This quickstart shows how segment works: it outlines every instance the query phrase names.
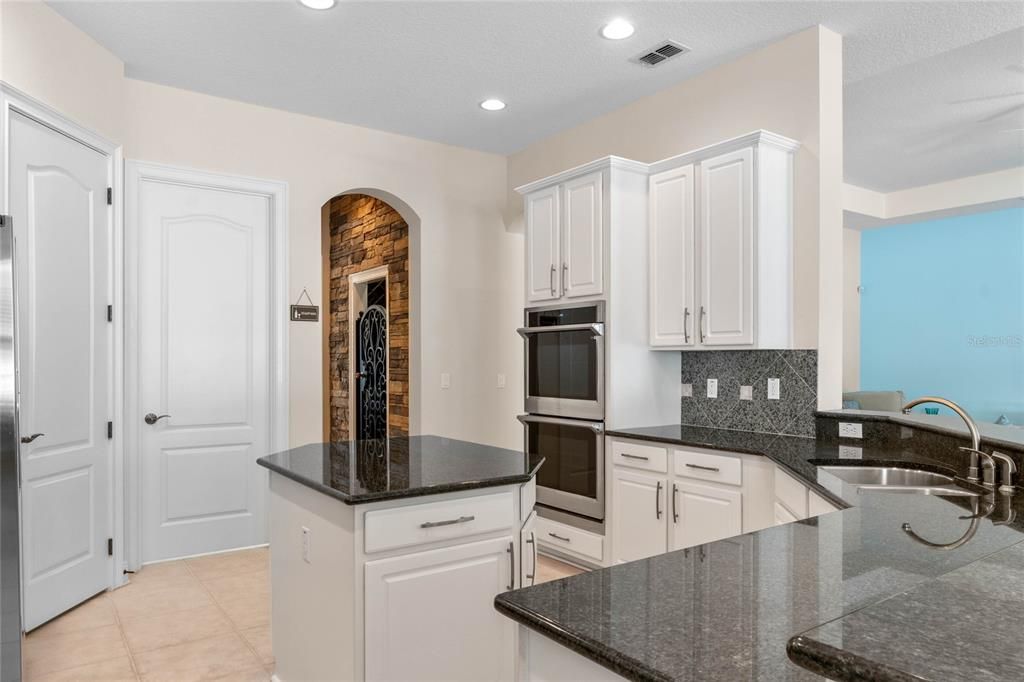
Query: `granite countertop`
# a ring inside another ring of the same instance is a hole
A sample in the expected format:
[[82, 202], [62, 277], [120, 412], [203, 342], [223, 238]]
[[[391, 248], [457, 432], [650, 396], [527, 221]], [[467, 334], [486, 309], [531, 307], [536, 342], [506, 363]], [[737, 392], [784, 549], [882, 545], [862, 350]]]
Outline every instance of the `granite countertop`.
[[[500, 612], [631, 680], [819, 679], [818, 674], [837, 680], [1024, 679], [1024, 646], [1015, 626], [1024, 620], [1024, 494], [945, 497], [862, 491], [817, 468], [817, 464], [851, 462], [840, 446], [818, 440], [690, 427], [670, 426], [607, 431], [609, 435], [765, 455], [846, 508], [830, 514], [498, 595], [494, 604]], [[924, 455], [908, 451], [862, 448], [859, 462], [906, 462], [915, 467], [955, 473]], [[952, 548], [931, 547], [910, 537], [903, 524], [932, 543], [956, 545]]]
[[312, 443], [260, 458], [257, 462], [268, 469], [348, 504], [356, 504], [528, 482], [543, 463], [543, 459], [530, 460], [523, 452], [435, 436], [425, 435], [340, 443]]

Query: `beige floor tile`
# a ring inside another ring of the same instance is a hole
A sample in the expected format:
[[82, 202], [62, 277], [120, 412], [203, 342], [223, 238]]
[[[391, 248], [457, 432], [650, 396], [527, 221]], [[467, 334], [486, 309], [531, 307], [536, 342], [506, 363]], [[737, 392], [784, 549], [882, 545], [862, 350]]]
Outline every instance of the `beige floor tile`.
[[128, 657], [128, 652], [123, 641], [120, 629], [117, 625], [107, 625], [84, 630], [50, 634], [30, 634], [25, 640], [23, 652], [26, 677], [35, 677], [42, 674], [115, 659]]
[[148, 589], [136, 590], [131, 585], [112, 592], [111, 597], [121, 618], [125, 619], [158, 615], [213, 605], [212, 600], [204, 587], [197, 582], [193, 584], [173, 585], [166, 589]]
[[120, 589], [131, 589], [137, 592], [168, 589], [169, 588], [194, 584], [197, 579], [193, 575], [184, 561], [173, 561], [143, 566], [138, 572], [128, 575], [129, 585]]
[[26, 676], [26, 682], [134, 682], [137, 678], [130, 661], [126, 655], [118, 658], [40, 675]]
[[218, 602], [228, 601], [244, 597], [253, 598], [257, 596], [269, 596], [270, 592], [269, 570], [260, 570], [251, 572], [205, 580], [202, 583]]
[[218, 601], [218, 605], [225, 611], [230, 619], [238, 629], [248, 629], [268, 625], [270, 621], [270, 603], [269, 596], [257, 596], [243, 597], [222, 601]]
[[232, 674], [262, 669], [260, 662], [239, 635], [232, 633], [215, 637], [140, 653], [134, 656], [137, 669], [144, 680], [164, 680], [176, 682], [185, 682], [189, 680], [209, 680]]
[[228, 674], [222, 677], [215, 678], [216, 682], [268, 682], [271, 678], [272, 673], [267, 671], [264, 667], [259, 667], [251, 669]]
[[250, 645], [254, 649], [264, 665], [270, 665], [274, 663], [274, 657], [272, 651], [270, 625], [247, 629], [241, 631], [242, 636]]
[[37, 636], [92, 629], [108, 625], [115, 625], [117, 621], [114, 606], [107, 593], [102, 593], [81, 604], [73, 609], [52, 620], [33, 632], [31, 636]]
[[538, 557], [537, 575], [536, 584], [573, 576], [585, 572], [585, 570], [543, 555], [542, 555]]
[[196, 577], [204, 581], [216, 578], [231, 576], [254, 571], [269, 569], [269, 551], [266, 547], [204, 556], [185, 560], [189, 568]]
[[221, 610], [215, 604], [198, 608], [144, 617], [122, 618], [121, 625], [130, 650], [133, 654], [194, 641], [230, 632], [233, 626]]

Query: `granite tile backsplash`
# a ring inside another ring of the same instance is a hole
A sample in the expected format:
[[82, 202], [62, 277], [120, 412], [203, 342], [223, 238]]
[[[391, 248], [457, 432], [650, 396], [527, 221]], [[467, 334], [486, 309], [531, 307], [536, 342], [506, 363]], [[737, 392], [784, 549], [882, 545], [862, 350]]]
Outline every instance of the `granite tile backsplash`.
[[[742, 351], [682, 351], [681, 383], [692, 385], [692, 396], [681, 398], [681, 424], [697, 426], [809, 437], [815, 437], [815, 423], [817, 376], [817, 350], [758, 350]], [[768, 400], [768, 378], [780, 379], [780, 399]], [[707, 379], [718, 379], [718, 398], [707, 398]], [[740, 386], [751, 386], [750, 400], [740, 398]]]

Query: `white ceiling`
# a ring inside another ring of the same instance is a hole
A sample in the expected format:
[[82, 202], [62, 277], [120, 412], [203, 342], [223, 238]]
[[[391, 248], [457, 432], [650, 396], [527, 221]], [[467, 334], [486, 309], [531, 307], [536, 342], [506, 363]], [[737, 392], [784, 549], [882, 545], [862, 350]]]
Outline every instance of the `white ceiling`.
[[[492, 152], [509, 153], [819, 22], [844, 35], [846, 181], [884, 192], [1024, 164], [1024, 120], [1024, 4], [1015, 2], [360, 2], [344, 0], [326, 13], [307, 10], [294, 1], [137, 1], [51, 0], [49, 4], [125, 61], [127, 76], [220, 96]], [[694, 50], [654, 69], [640, 67], [629, 60], [668, 37]], [[617, 43], [599, 38], [600, 26], [611, 17], [626, 16], [638, 26], [634, 37]], [[482, 111], [476, 104], [487, 96], [505, 99], [509, 108], [497, 114]]]

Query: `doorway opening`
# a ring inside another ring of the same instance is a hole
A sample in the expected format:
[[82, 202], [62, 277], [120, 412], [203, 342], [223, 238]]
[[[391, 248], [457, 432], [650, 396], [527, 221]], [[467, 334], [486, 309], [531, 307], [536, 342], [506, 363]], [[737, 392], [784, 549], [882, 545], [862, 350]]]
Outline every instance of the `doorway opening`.
[[324, 440], [330, 442], [378, 439], [410, 433], [410, 298], [410, 226], [403, 214], [385, 199], [360, 192], [338, 195], [323, 206], [324, 334]]

